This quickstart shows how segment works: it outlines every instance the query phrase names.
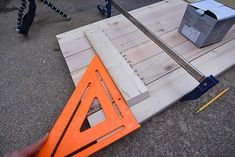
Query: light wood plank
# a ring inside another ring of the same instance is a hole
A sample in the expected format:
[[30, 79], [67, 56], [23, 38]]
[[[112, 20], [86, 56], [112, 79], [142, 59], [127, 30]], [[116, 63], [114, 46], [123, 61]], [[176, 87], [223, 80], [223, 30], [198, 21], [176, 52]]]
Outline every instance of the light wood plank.
[[[194, 79], [186, 72], [181, 68], [176, 70], [158, 80], [154, 82], [148, 86], [150, 93], [151, 97], [135, 105], [130, 108], [135, 117], [140, 124], [144, 122], [156, 114], [169, 107], [181, 98], [186, 94], [195, 88], [199, 83]], [[235, 39], [229, 42], [200, 57], [193, 61], [191, 63], [206, 75], [210, 75], [212, 74], [216, 76], [221, 73], [235, 64]], [[88, 117], [89, 122], [92, 127], [99, 122], [102, 118], [102, 113], [98, 111]]]
[[132, 68], [128, 65], [117, 49], [103, 32], [99, 30], [90, 30], [85, 32], [86, 35], [91, 44], [101, 59], [106, 68], [124, 97], [127, 102], [129, 106], [131, 106], [149, 97], [149, 93], [147, 88], [135, 73]]

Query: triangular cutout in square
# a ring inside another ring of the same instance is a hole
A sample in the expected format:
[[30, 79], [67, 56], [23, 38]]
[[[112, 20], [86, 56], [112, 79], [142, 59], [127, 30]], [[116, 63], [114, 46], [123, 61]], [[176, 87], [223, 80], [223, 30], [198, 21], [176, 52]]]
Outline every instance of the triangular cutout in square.
[[[125, 101], [114, 82], [105, 68], [97, 54], [96, 53], [92, 61], [84, 75], [81, 81], [78, 85], [64, 109], [50, 133], [48, 140], [40, 151], [38, 157], [53, 157], [76, 156], [88, 156], [94, 153], [110, 144], [135, 130], [140, 127], [128, 107]], [[98, 124], [81, 132], [80, 129], [87, 115], [92, 104], [95, 99], [98, 99], [105, 115], [106, 119]]]
[[98, 99], [96, 97], [93, 101], [92, 105], [88, 112], [87, 116], [88, 116], [102, 109], [102, 108]]
[[[95, 97], [89, 110], [86, 116], [87, 117], [92, 114], [98, 111], [101, 111], [102, 113], [103, 118], [102, 121], [101, 119], [99, 123], [105, 120], [106, 116], [105, 118], [105, 115], [103, 111], [103, 108], [101, 106], [99, 101], [97, 97]], [[81, 126], [80, 131], [81, 132], [82, 132], [90, 128], [89, 123], [87, 119], [85, 119]]]

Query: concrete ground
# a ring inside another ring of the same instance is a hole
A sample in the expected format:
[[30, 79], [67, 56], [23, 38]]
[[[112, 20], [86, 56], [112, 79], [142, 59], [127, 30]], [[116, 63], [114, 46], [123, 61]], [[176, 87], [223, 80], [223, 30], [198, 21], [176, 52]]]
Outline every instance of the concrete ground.
[[[43, 5], [38, 3], [36, 17], [28, 37], [21, 36], [14, 31], [18, 2], [17, 0], [1, 0], [0, 3], [0, 107], [0, 154], [16, 149], [34, 142], [48, 132], [49, 132], [69, 98], [74, 89], [71, 77], [62, 54], [59, 50], [59, 46], [55, 36], [61, 33], [102, 19], [95, 6], [102, 1], [99, 0], [60, 0], [54, 1], [59, 8], [62, 8], [70, 14], [72, 18], [70, 22], [65, 21], [59, 16]], [[206, 156], [231, 157], [235, 155], [235, 69], [234, 67], [219, 77], [221, 83], [211, 90], [198, 100], [187, 102], [179, 102], [142, 125], [141, 129], [122, 139], [94, 155], [95, 156], [120, 156], [124, 157], [147, 156]], [[223, 89], [229, 87], [230, 91], [206, 110], [197, 115], [193, 113], [201, 106]], [[157, 2], [159, 0], [131, 0], [127, 1], [123, 0], [116, 0], [129, 10], [137, 8]]]

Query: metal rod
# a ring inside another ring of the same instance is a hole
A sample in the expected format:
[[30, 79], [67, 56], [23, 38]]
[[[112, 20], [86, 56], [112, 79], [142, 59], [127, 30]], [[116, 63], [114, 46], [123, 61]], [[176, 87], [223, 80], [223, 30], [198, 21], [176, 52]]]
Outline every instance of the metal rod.
[[207, 77], [203, 74], [196, 68], [184, 58], [173, 49], [166, 43], [152, 32], [151, 30], [146, 27], [131, 15], [123, 8], [117, 4], [114, 0], [112, 0], [112, 3], [113, 7], [114, 7], [128, 19], [137, 27], [147, 36], [162, 49], [173, 59], [180, 65], [199, 82], [201, 82]]

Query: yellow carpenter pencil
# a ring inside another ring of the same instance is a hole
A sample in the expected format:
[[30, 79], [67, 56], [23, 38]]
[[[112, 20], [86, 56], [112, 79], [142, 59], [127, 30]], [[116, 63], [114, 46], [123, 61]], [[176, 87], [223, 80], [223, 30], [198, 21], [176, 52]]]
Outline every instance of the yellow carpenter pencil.
[[226, 93], [229, 89], [230, 88], [228, 88], [224, 90], [219, 94], [207, 103], [201, 107], [201, 108], [196, 111], [196, 113], [198, 113], [205, 109], [218, 99]]

